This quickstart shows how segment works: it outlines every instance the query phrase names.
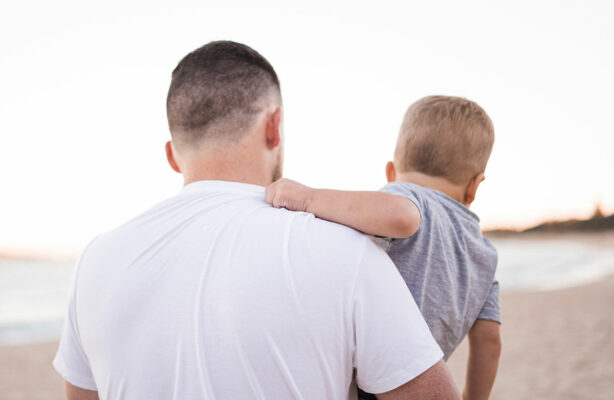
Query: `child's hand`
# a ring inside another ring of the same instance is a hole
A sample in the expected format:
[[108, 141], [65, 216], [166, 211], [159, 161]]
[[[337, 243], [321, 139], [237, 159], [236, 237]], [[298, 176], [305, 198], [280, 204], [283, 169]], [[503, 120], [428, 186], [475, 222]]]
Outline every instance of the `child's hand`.
[[285, 208], [294, 211], [308, 211], [308, 204], [311, 196], [314, 189], [311, 188], [294, 181], [284, 178], [283, 178], [271, 184], [266, 188], [266, 201], [274, 207], [279, 208]]

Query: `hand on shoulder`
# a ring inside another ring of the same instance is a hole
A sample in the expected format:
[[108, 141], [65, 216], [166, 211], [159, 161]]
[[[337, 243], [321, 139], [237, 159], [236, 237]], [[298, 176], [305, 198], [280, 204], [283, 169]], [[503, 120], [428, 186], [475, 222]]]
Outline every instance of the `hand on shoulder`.
[[309, 200], [314, 189], [289, 179], [281, 178], [266, 187], [265, 198], [268, 203], [277, 208], [285, 208], [294, 211], [304, 211], [308, 212], [308, 206]]

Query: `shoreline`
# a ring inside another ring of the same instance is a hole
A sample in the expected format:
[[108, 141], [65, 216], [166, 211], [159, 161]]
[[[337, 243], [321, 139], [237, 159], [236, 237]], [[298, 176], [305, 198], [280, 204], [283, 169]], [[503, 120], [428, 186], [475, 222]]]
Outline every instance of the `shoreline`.
[[609, 231], [593, 232], [523, 232], [501, 233], [490, 233], [486, 232], [483, 236], [492, 241], [507, 240], [530, 241], [566, 241], [580, 243], [602, 249], [614, 249], [614, 229]]

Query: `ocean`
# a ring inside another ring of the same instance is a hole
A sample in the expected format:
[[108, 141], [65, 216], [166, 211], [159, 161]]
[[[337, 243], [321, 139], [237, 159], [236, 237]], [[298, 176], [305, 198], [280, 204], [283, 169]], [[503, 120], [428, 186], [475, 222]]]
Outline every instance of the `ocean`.
[[[0, 259], [0, 345], [14, 345], [55, 340], [59, 338], [74, 270], [74, 261], [48, 261]], [[502, 291], [548, 290], [582, 284], [598, 280], [609, 274], [614, 272], [614, 249], [601, 248], [580, 242], [568, 240], [497, 239], [493, 241], [499, 252], [499, 261], [497, 275]]]

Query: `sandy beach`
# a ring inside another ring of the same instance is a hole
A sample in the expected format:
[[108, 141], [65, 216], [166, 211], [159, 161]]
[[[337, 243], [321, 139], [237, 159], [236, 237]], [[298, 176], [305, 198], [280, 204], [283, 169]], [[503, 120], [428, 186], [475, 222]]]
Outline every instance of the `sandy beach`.
[[[496, 383], [491, 398], [496, 399], [613, 399], [614, 393], [614, 276], [587, 285], [558, 290], [527, 293], [503, 293], [501, 297], [503, 317], [502, 333], [503, 349]], [[450, 358], [449, 365], [457, 383], [461, 388], [464, 381], [464, 370], [467, 353], [466, 340]]]
[[[614, 275], [601, 281], [582, 286], [550, 291], [502, 293], [503, 324], [502, 333], [504, 349], [492, 399], [613, 399], [614, 393]], [[0, 398], [4, 400], [23, 399], [63, 399], [62, 379], [52, 370], [51, 362], [58, 343], [53, 342], [38, 344], [0, 348]], [[467, 348], [465, 342], [448, 361], [458, 385], [462, 387]]]

